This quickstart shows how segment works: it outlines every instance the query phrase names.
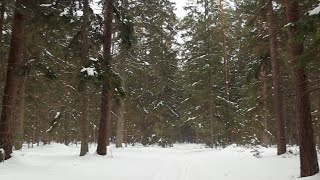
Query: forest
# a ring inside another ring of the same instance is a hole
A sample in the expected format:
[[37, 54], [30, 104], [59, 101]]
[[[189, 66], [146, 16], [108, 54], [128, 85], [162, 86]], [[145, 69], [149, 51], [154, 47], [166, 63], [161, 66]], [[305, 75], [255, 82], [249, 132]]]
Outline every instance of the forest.
[[[290, 153], [290, 148], [297, 146], [298, 150], [300, 177], [313, 176], [319, 172], [318, 157], [320, 149], [320, 1], [314, 0], [162, 0], [0, 0], [0, 87], [1, 107], [0, 130], [0, 163], [0, 171], [19, 151], [57, 143], [69, 146], [80, 146], [78, 156], [87, 156], [93, 143], [97, 155], [110, 155], [109, 147], [114, 144], [115, 148], [125, 148], [134, 146], [171, 148], [177, 144], [201, 144], [207, 149], [221, 149], [235, 146], [248, 147], [275, 148], [275, 154], [279, 156]], [[183, 15], [177, 13], [177, 2], [183, 3]]]

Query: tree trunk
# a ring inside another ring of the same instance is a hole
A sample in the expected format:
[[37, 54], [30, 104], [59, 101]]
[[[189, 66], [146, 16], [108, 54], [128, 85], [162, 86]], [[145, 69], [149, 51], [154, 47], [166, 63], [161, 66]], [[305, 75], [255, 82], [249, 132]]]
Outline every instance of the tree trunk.
[[16, 106], [14, 122], [14, 126], [13, 126], [15, 130], [13, 133], [13, 138], [14, 146], [16, 150], [20, 150], [22, 147], [24, 131], [24, 123], [26, 106], [25, 99], [26, 81], [26, 77], [19, 77], [20, 79], [18, 85], [18, 89], [16, 102]]
[[[125, 101], [124, 97], [119, 97], [118, 110], [117, 128], [116, 141], [116, 147], [122, 147], [122, 143], [124, 142], [124, 137], [125, 119]], [[121, 86], [124, 90], [125, 92], [125, 71], [126, 59], [125, 57], [120, 59], [120, 63], [119, 70], [121, 78]], [[127, 13], [128, 7], [128, 1], [126, 0], [124, 0], [122, 1], [125, 13]], [[123, 50], [127, 50], [125, 47]]]
[[270, 52], [272, 68], [273, 93], [274, 93], [273, 99], [275, 116], [276, 121], [277, 137], [277, 154], [280, 155], [285, 153], [286, 151], [286, 146], [285, 127], [285, 123], [283, 109], [283, 98], [281, 92], [281, 79], [279, 71], [278, 49], [277, 40], [277, 34], [273, 15], [274, 17], [273, 9], [272, 0], [268, 0], [267, 5], [268, 16], [267, 14], [268, 21], [270, 42]]
[[[80, 121], [80, 127], [81, 141], [80, 156], [83, 156], [87, 154], [89, 150], [88, 146], [89, 138], [89, 89], [85, 77], [82, 77], [80, 87], [82, 102], [82, 115]], [[89, 1], [87, 0], [83, 0], [83, 16], [82, 37], [82, 58], [84, 68], [89, 66], [89, 28], [90, 24], [89, 15]]]
[[229, 100], [230, 102], [229, 89], [229, 69], [228, 65], [227, 46], [226, 32], [225, 25], [225, 21], [223, 5], [223, 0], [220, 0], [220, 19], [221, 29], [223, 41], [223, 51], [224, 49], [223, 55], [224, 67], [225, 83], [225, 87], [224, 89], [225, 93], [226, 107], [226, 111], [225, 124], [227, 139], [229, 144], [231, 144], [233, 140], [232, 139], [232, 131], [231, 127], [232, 125], [232, 121], [230, 113], [230, 107]]
[[213, 148], [215, 143], [214, 140], [214, 113], [213, 108], [214, 110], [214, 106], [213, 102], [214, 103], [212, 91], [213, 91], [212, 84], [212, 73], [210, 69], [208, 75], [209, 76], [208, 87], [209, 109], [210, 128], [210, 147]]
[[17, 75], [18, 66], [21, 61], [23, 52], [24, 34], [24, 25], [25, 19], [24, 15], [20, 11], [20, 7], [22, 6], [23, 0], [16, 0], [16, 7], [13, 21], [12, 30], [12, 36], [8, 61], [8, 65], [6, 81], [3, 100], [2, 105], [2, 110], [0, 122], [0, 147], [5, 150], [5, 159], [9, 159], [11, 157], [12, 149], [12, 123], [15, 107], [16, 91], [18, 83], [18, 73]]
[[303, 42], [299, 42], [297, 38], [300, 34], [299, 30], [296, 24], [299, 20], [299, 0], [285, 0], [287, 20], [292, 25], [289, 30], [290, 47], [292, 56], [291, 61], [293, 68], [294, 83], [295, 97], [295, 101], [297, 124], [298, 138], [300, 149], [300, 163], [301, 177], [311, 176], [319, 172], [319, 169], [317, 155], [314, 138], [311, 115], [309, 94], [308, 93], [308, 79], [304, 67], [302, 67], [300, 62], [300, 58], [303, 53]]
[[106, 0], [105, 3], [106, 9], [104, 27], [103, 55], [104, 59], [103, 65], [104, 75], [102, 85], [101, 106], [100, 119], [99, 132], [98, 141], [97, 154], [102, 155], [107, 155], [107, 145], [109, 141], [108, 130], [110, 125], [111, 119], [111, 102], [112, 98], [111, 81], [111, 64], [112, 56], [111, 52], [112, 40], [112, 31], [113, 9], [113, 0]]
[[[0, 15], [0, 47], [3, 48], [3, 42], [2, 44], [3, 36], [3, 31], [5, 16], [4, 18], [6, 6], [6, 0], [1, 0]], [[2, 59], [3, 61], [2, 57], [3, 59], [2, 55], [3, 53], [1, 48], [0, 55], [0, 59], [1, 57], [0, 61], [1, 61], [0, 63], [3, 64]]]
[[118, 113], [117, 126], [116, 145], [116, 147], [122, 147], [122, 143], [125, 141], [123, 141], [124, 139], [124, 124], [125, 120], [124, 118], [125, 110], [125, 106], [124, 99], [121, 97], [120, 96], [118, 107], [119, 105], [118, 109]]
[[[0, 15], [0, 48], [1, 46], [0, 51], [0, 68], [3, 69], [4, 69], [5, 64], [4, 59], [3, 46], [4, 48], [3, 37], [3, 29], [4, 25], [5, 17], [4, 18], [6, 7], [6, 0], [1, 0]], [[0, 77], [2, 78], [2, 74], [4, 78], [5, 74], [3, 73], [2, 72]], [[3, 87], [3, 82], [0, 83], [1, 87]]]
[[262, 130], [261, 144], [266, 147], [267, 147], [269, 143], [268, 132], [268, 119], [267, 102], [267, 77], [266, 68], [266, 64], [264, 61], [261, 66], [260, 72], [260, 76], [262, 85], [261, 98], [262, 96], [263, 106], [262, 122], [263, 132]]

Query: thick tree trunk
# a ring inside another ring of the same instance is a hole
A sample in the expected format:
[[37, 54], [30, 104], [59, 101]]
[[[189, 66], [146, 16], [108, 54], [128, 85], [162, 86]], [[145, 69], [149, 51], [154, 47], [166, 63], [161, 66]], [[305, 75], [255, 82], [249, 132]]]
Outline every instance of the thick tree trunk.
[[16, 103], [15, 117], [14, 120], [14, 126], [13, 126], [15, 130], [13, 133], [13, 140], [14, 146], [16, 150], [20, 150], [22, 147], [24, 131], [24, 123], [26, 106], [25, 99], [26, 81], [26, 77], [20, 77], [18, 88]]
[[[80, 121], [81, 144], [80, 152], [80, 156], [82, 156], [86, 155], [89, 150], [88, 146], [89, 138], [89, 89], [85, 78], [83, 78], [81, 83], [82, 83], [80, 88], [82, 101], [82, 115]], [[82, 38], [82, 59], [84, 67], [90, 66], [89, 65], [89, 28], [90, 24], [89, 15], [89, 1], [87, 0], [83, 0], [83, 13], [84, 11], [83, 17]]]
[[263, 108], [262, 121], [263, 133], [262, 131], [261, 144], [266, 147], [267, 147], [269, 143], [268, 132], [268, 118], [267, 101], [267, 97], [268, 99], [267, 92], [267, 77], [266, 68], [266, 64], [267, 63], [263, 62], [260, 69], [260, 75], [262, 86], [261, 91], [261, 95], [263, 103]]
[[24, 32], [24, 25], [25, 19], [24, 15], [20, 12], [19, 8], [21, 8], [23, 0], [16, 0], [16, 8], [13, 21], [12, 30], [12, 36], [8, 61], [8, 65], [6, 81], [3, 100], [2, 105], [2, 109], [0, 123], [0, 148], [3, 148], [5, 151], [5, 155], [6, 155], [5, 159], [9, 159], [11, 157], [12, 149], [12, 123], [15, 107], [16, 91], [18, 83], [18, 73], [17, 75], [18, 66], [21, 61], [23, 52]]
[[280, 155], [285, 153], [286, 151], [286, 145], [285, 128], [285, 124], [283, 108], [283, 98], [281, 92], [281, 79], [279, 69], [278, 50], [277, 39], [276, 26], [275, 28], [272, 0], [268, 0], [267, 5], [268, 16], [267, 14], [268, 21], [270, 42], [270, 52], [272, 68], [273, 94], [274, 92], [273, 100], [277, 131], [277, 154]]
[[110, 74], [112, 69], [111, 68], [111, 62], [112, 56], [111, 52], [112, 40], [112, 31], [113, 9], [113, 0], [106, 0], [105, 3], [107, 9], [106, 12], [104, 26], [104, 32], [103, 53], [104, 59], [103, 66], [103, 70], [105, 71], [103, 80], [102, 85], [101, 106], [100, 119], [99, 132], [98, 141], [97, 154], [102, 155], [106, 155], [107, 153], [107, 145], [109, 141], [108, 130], [109, 128], [110, 130], [111, 114], [111, 103], [112, 97], [111, 82], [111, 78]]
[[298, 138], [300, 149], [300, 163], [301, 177], [311, 176], [319, 172], [319, 168], [314, 138], [312, 122], [310, 106], [310, 101], [308, 91], [308, 79], [304, 67], [302, 67], [300, 62], [300, 58], [303, 53], [303, 43], [296, 40], [300, 33], [296, 25], [299, 20], [299, 0], [285, 0], [287, 18], [291, 26], [289, 30], [290, 45], [292, 57], [291, 56], [291, 61], [294, 71], [293, 69], [295, 96], [295, 101], [297, 124]]

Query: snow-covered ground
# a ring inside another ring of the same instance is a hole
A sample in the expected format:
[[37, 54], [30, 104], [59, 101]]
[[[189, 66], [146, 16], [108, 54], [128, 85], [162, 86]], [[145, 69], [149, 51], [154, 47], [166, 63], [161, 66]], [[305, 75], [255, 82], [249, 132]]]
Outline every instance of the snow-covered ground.
[[[83, 157], [78, 157], [79, 147], [73, 146], [69, 147], [59, 144], [53, 144], [29, 149], [26, 148], [21, 151], [15, 151], [12, 158], [4, 163], [0, 163], [0, 180], [92, 180], [96, 179], [119, 180], [227, 180], [290, 180], [299, 179], [299, 159], [297, 155], [289, 154], [281, 156], [276, 156], [276, 148], [267, 149], [263, 148], [256, 149], [231, 146], [224, 149], [208, 149], [201, 145], [187, 144], [174, 145], [172, 148], [150, 147], [137, 146], [118, 149], [112, 146], [109, 150], [109, 155], [104, 157], [94, 154], [95, 147], [90, 147], [90, 155]], [[319, 173], [317, 176], [302, 179], [305, 180], [316, 180], [320, 179]], [[296, 152], [296, 148], [293, 148], [293, 152]]]

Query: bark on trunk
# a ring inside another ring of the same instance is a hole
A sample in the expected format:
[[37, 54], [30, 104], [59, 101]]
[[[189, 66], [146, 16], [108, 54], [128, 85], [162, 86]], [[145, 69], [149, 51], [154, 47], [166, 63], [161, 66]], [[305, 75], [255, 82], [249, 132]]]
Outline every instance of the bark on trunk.
[[24, 32], [24, 25], [25, 19], [24, 15], [20, 12], [19, 8], [22, 6], [23, 0], [16, 0], [16, 7], [13, 21], [12, 32], [12, 36], [8, 61], [8, 65], [6, 81], [3, 100], [2, 105], [2, 110], [0, 124], [0, 147], [5, 150], [5, 159], [9, 159], [11, 157], [12, 149], [12, 121], [14, 113], [15, 107], [16, 91], [18, 83], [18, 76], [17, 74], [18, 66], [21, 61], [23, 52]]
[[102, 155], [106, 155], [107, 153], [107, 145], [109, 141], [108, 132], [111, 120], [111, 99], [112, 101], [111, 80], [110, 74], [111, 72], [111, 62], [112, 56], [111, 52], [112, 40], [112, 31], [113, 9], [113, 0], [106, 0], [105, 3], [107, 9], [106, 12], [104, 26], [104, 33], [103, 52], [104, 60], [103, 65], [103, 69], [105, 72], [105, 74], [102, 85], [101, 106], [100, 118], [99, 133], [98, 141], [97, 154]]
[[209, 111], [210, 127], [210, 147], [213, 148], [215, 143], [214, 140], [214, 112], [213, 110], [214, 106], [213, 102], [214, 103], [212, 91], [213, 91], [212, 84], [212, 74], [210, 70], [208, 74], [209, 76], [208, 90], [209, 104]]
[[300, 62], [300, 58], [303, 53], [303, 43], [296, 40], [300, 33], [296, 25], [299, 20], [299, 0], [285, 0], [287, 18], [289, 23], [292, 25], [289, 30], [290, 45], [292, 57], [291, 56], [291, 61], [293, 68], [294, 83], [295, 95], [295, 101], [297, 124], [298, 138], [300, 149], [300, 169], [301, 177], [311, 176], [319, 172], [318, 160], [315, 145], [313, 130], [311, 115], [309, 94], [308, 93], [308, 79], [305, 70], [305, 68], [301, 66]]
[[[82, 106], [82, 115], [80, 121], [81, 144], [80, 152], [80, 156], [82, 156], [86, 155], [89, 150], [88, 146], [89, 138], [89, 89], [85, 78], [83, 77], [81, 81], [82, 84], [79, 86], [83, 86], [79, 89], [81, 90]], [[83, 0], [83, 13], [84, 11], [83, 17], [82, 38], [82, 58], [84, 68], [89, 66], [89, 37], [88, 39], [89, 33], [89, 27], [90, 23], [89, 16], [89, 1], [87, 0]]]
[[26, 77], [20, 77], [18, 88], [16, 106], [15, 117], [14, 122], [14, 126], [13, 126], [15, 131], [13, 133], [13, 138], [14, 146], [16, 150], [20, 150], [22, 147], [24, 131], [24, 123], [26, 106], [25, 103], [25, 99], [26, 81]]
[[225, 21], [223, 5], [223, 0], [220, 0], [220, 19], [221, 29], [223, 41], [223, 48], [224, 52], [223, 56], [224, 66], [225, 84], [225, 90], [224, 88], [225, 93], [226, 107], [226, 113], [225, 124], [227, 139], [229, 144], [231, 144], [233, 140], [232, 139], [232, 128], [231, 130], [232, 122], [232, 118], [230, 114], [230, 107], [229, 100], [230, 102], [229, 89], [229, 68], [228, 64], [227, 47], [226, 31], [225, 26]]
[[270, 52], [272, 68], [273, 93], [274, 93], [273, 99], [275, 116], [276, 121], [277, 137], [277, 154], [280, 155], [285, 153], [286, 151], [286, 145], [285, 128], [285, 124], [283, 108], [283, 98], [281, 92], [281, 79], [279, 69], [278, 49], [277, 40], [277, 34], [273, 15], [274, 17], [273, 9], [272, 0], [268, 0], [267, 5], [268, 16], [267, 14], [268, 21], [270, 42]]
[[263, 130], [261, 140], [262, 138], [261, 142], [263, 146], [267, 147], [269, 143], [268, 132], [268, 119], [267, 102], [267, 77], [266, 68], [266, 64], [264, 61], [261, 66], [260, 73], [261, 82], [262, 84], [261, 95], [263, 103], [263, 107], [262, 122]]
[[[117, 130], [116, 139], [116, 147], [122, 147], [122, 143], [124, 142], [124, 135], [125, 129], [124, 131], [125, 125], [125, 101], [124, 97], [120, 97], [119, 99], [118, 108]], [[124, 90], [125, 92], [125, 83], [126, 77], [125, 79], [125, 74], [126, 58], [121, 58], [120, 60], [119, 73], [120, 71], [121, 81], [121, 86]], [[128, 8], [128, 1], [126, 0], [124, 0], [122, 1], [125, 13], [126, 15]], [[125, 51], [128, 49], [124, 48], [123, 51]]]
[[[1, 0], [0, 15], [0, 47], [4, 47], [3, 40], [3, 30], [5, 18], [6, 4], [7, 4], [6, 0]], [[4, 55], [3, 48], [1, 48], [0, 51], [0, 68], [3, 69], [4, 69], [4, 68], [6, 64], [4, 60]], [[5, 71], [0, 74], [1, 76], [1, 78], [5, 78], [6, 74], [5, 75]], [[0, 83], [1, 87], [5, 86], [2, 84], [5, 83], [1, 81]]]
[[122, 143], [125, 141], [123, 141], [124, 139], [124, 126], [125, 118], [124, 120], [125, 116], [124, 118], [125, 110], [125, 106], [124, 99], [120, 97], [118, 107], [119, 105], [118, 109], [118, 113], [117, 126], [116, 143], [116, 147], [122, 147]]

